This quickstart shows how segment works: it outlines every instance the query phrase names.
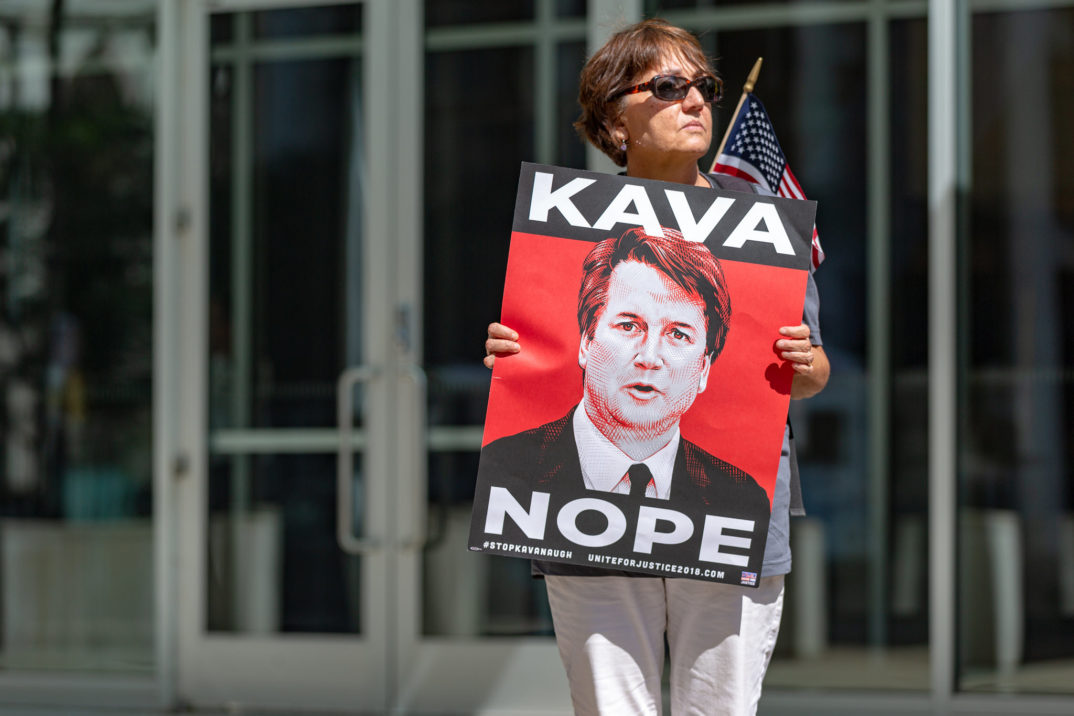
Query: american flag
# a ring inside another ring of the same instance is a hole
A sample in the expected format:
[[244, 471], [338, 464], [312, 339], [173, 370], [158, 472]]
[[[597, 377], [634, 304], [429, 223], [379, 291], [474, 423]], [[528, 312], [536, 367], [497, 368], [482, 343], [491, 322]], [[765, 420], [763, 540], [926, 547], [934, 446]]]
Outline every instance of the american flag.
[[[790, 168], [783, 153], [768, 115], [761, 101], [750, 92], [746, 97], [729, 133], [723, 149], [713, 164], [712, 171], [736, 176], [764, 187], [781, 197], [805, 200], [805, 194]], [[812, 264], [815, 269], [825, 259], [815, 225], [812, 237]]]

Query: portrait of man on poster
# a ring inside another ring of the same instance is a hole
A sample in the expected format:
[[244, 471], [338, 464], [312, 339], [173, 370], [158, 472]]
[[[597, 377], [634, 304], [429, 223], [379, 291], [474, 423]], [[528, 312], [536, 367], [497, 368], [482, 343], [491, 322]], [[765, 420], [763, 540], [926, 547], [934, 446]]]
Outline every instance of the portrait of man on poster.
[[486, 444], [481, 458], [493, 474], [523, 476], [532, 489], [554, 488], [561, 493], [584, 489], [628, 495], [637, 500], [668, 500], [670, 505], [689, 504], [699, 507], [718, 507], [723, 514], [766, 515], [770, 508], [767, 494], [750, 475], [681, 436], [680, 420], [707, 386], [713, 364], [725, 345], [732, 308], [720, 262], [704, 244], [687, 241], [675, 229], [664, 229], [662, 236], [648, 235], [643, 228], [631, 228], [621, 235], [598, 242], [585, 258], [577, 308], [579, 334], [578, 361], [582, 379], [582, 400], [560, 419]]

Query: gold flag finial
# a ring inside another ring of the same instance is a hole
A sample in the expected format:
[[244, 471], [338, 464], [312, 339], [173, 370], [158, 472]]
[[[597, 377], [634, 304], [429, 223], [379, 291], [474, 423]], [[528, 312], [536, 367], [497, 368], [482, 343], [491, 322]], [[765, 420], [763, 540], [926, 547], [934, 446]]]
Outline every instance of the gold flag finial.
[[724, 148], [729, 134], [743, 106], [746, 96], [752, 92], [757, 81], [763, 60], [763, 57], [758, 57], [749, 74], [742, 93], [735, 110], [728, 124], [709, 171], [711, 173], [714, 169], [718, 159]]
[[758, 57], [749, 74], [743, 89], [744, 95], [752, 92], [757, 81], [763, 61], [763, 57]]

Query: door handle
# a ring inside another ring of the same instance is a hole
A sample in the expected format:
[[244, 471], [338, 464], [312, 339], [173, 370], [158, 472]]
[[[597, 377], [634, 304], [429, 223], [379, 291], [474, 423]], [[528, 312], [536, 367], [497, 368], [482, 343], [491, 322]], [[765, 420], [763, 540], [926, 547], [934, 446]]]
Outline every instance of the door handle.
[[352, 419], [354, 410], [353, 387], [358, 384], [370, 382], [379, 376], [379, 370], [372, 366], [357, 366], [346, 369], [341, 373], [337, 383], [337, 420], [339, 435], [337, 458], [337, 541], [341, 549], [348, 554], [362, 554], [378, 549], [381, 545], [380, 541], [374, 538], [358, 538], [354, 536]]
[[410, 363], [403, 367], [402, 376], [413, 383], [416, 394], [414, 413], [416, 417], [413, 434], [416, 438], [415, 449], [411, 452], [416, 458], [412, 467], [414, 493], [410, 502], [415, 508], [411, 515], [414, 530], [409, 537], [403, 539], [400, 546], [404, 549], [423, 549], [427, 543], [425, 511], [416, 507], [426, 501], [427, 477], [427, 422], [425, 418], [427, 401], [427, 376], [423, 368], [416, 364]]

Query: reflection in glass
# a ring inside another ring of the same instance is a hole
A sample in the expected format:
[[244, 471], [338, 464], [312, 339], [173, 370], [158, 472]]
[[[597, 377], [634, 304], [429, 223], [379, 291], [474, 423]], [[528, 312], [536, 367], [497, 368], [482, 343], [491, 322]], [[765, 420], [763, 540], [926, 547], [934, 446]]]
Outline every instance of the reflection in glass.
[[[283, 632], [320, 633], [359, 633], [361, 559], [343, 554], [336, 543], [336, 463], [334, 454], [282, 454], [231, 455], [218, 453], [211, 456], [209, 468], [209, 517], [207, 551], [208, 593], [208, 630], [264, 634]], [[355, 514], [363, 514], [361, 458], [355, 457]], [[357, 524], [355, 536], [362, 537], [361, 524]]]
[[[965, 690], [1074, 693], [1074, 482], [1071, 467], [1074, 456], [1074, 364], [1070, 326], [1074, 324], [1074, 175], [1069, 160], [1073, 149], [1068, 128], [1074, 123], [1074, 8], [1043, 11], [978, 14], [972, 20], [972, 183], [962, 261], [967, 279], [963, 295], [966, 320], [961, 399], [959, 562], [959, 684]], [[1006, 87], [1001, 98], [994, 92], [997, 85]]]
[[532, 578], [528, 560], [499, 557], [469, 552], [465, 547], [469, 532], [474, 480], [478, 465], [478, 451], [438, 451], [429, 455], [429, 478], [428, 539], [423, 562], [423, 633], [432, 636], [515, 636], [551, 633], [551, 621], [544, 584]]
[[131, 3], [129, 19], [121, 24], [95, 14], [87, 3], [7, 3], [0, 12], [0, 368], [0, 669], [150, 671], [153, 666], [153, 547], [151, 521], [152, 219], [155, 14], [153, 8]]

